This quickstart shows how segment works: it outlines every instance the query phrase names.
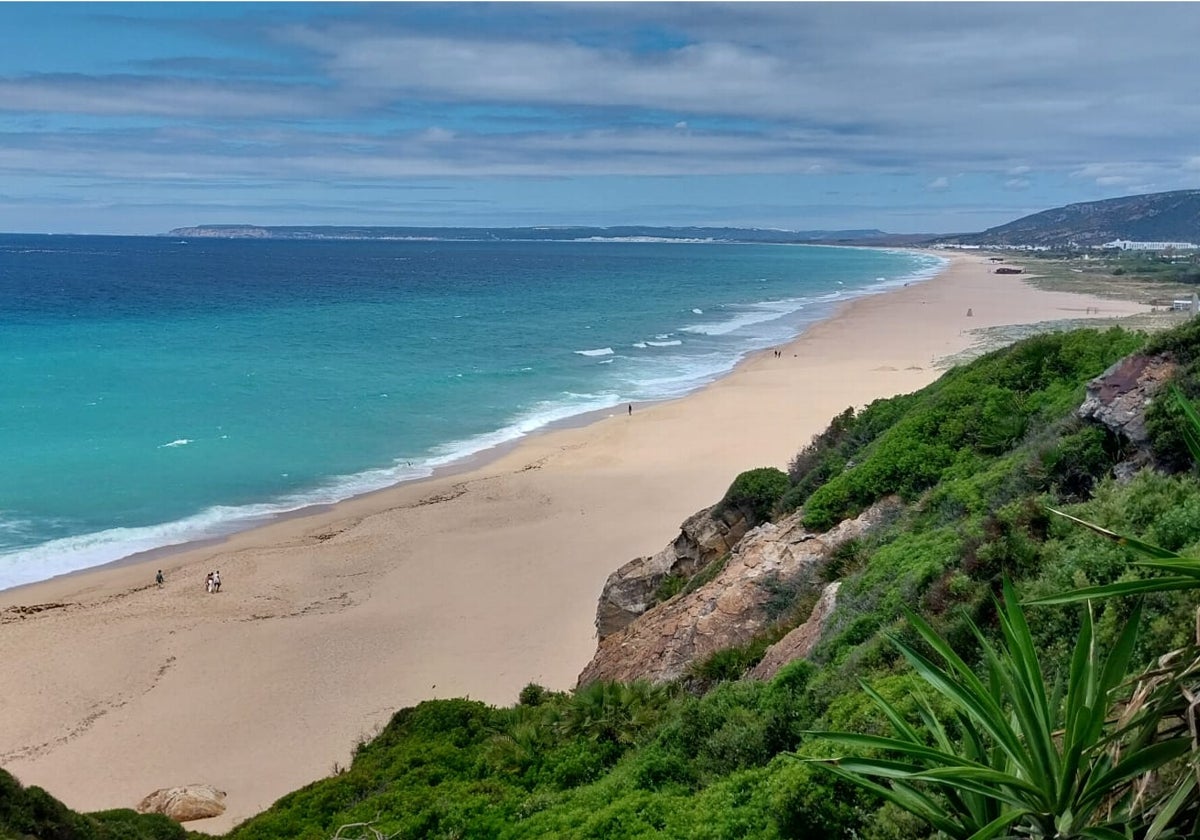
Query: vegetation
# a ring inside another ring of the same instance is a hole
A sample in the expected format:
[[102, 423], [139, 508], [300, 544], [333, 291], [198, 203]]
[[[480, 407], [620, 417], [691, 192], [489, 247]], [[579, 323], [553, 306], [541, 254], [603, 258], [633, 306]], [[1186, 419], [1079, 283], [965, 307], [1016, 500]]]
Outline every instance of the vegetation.
[[744, 472], [737, 476], [724, 497], [717, 507], [717, 514], [729, 509], [735, 509], [741, 512], [753, 525], [769, 520], [776, 506], [789, 486], [788, 475], [775, 468], [765, 467]]
[[[787, 474], [756, 469], [740, 477], [725, 500], [763, 515], [802, 509], [805, 522], [822, 529], [892, 494], [905, 500], [903, 513], [880, 531], [839, 548], [822, 577], [842, 580], [837, 605], [809, 661], [791, 663], [768, 683], [742, 677], [772, 641], [804, 618], [813, 593], [780, 586], [771, 598], [778, 623], [756, 640], [697, 664], [688, 678], [669, 686], [595, 684], [568, 694], [529, 685], [509, 709], [466, 700], [429, 701], [397, 713], [377, 737], [359, 746], [350, 768], [292, 793], [229, 833], [228, 840], [329, 840], [345, 825], [342, 837], [443, 838], [858, 838], [880, 840], [930, 837], [1167, 837], [1195, 815], [1196, 793], [1184, 768], [1195, 747], [1184, 729], [1177, 667], [1145, 671], [1165, 653], [1194, 644], [1196, 590], [1154, 588], [1140, 599], [1110, 598], [1088, 606], [1018, 607], [1090, 587], [1139, 586], [1180, 569], [1130, 564], [1129, 545], [1157, 545], [1183, 562], [1200, 551], [1200, 482], [1192, 473], [1145, 470], [1119, 483], [1111, 469], [1130, 454], [1113, 434], [1073, 418], [1086, 382], [1146, 339], [1118, 330], [1040, 336], [981, 358], [916, 393], [844, 412], [794, 459]], [[1154, 340], [1180, 358], [1179, 388], [1188, 394], [1200, 350], [1200, 328], [1188, 327]], [[1172, 410], [1158, 405], [1162, 420], [1151, 428], [1156, 448], [1170, 445]], [[671, 582], [662, 595], [695, 590], [695, 579]], [[11, 823], [0, 794], [0, 838]], [[722, 557], [697, 575], [711, 577], [726, 561]], [[1053, 511], [1093, 524], [1087, 529]]]
[[0, 768], [0, 840], [183, 840], [190, 835], [177, 823], [161, 815], [141, 815], [131, 810], [121, 809], [89, 814], [77, 814], [39, 787], [24, 787], [11, 775]]
[[1017, 836], [1056, 838], [1158, 837], [1176, 826], [1188, 837], [1196, 823], [1195, 778], [1182, 761], [1195, 747], [1186, 727], [1164, 727], [1164, 717], [1174, 711], [1169, 703], [1132, 702], [1123, 690], [1141, 616], [1138, 607], [1127, 618], [1110, 655], [1103, 657], [1096, 642], [1091, 610], [1086, 610], [1064, 685], [1050, 686], [1014, 590], [1006, 583], [1004, 604], [998, 609], [1001, 643], [995, 646], [979, 629], [973, 627], [985, 667], [983, 678], [915, 613], [908, 616], [923, 641], [943, 663], [937, 664], [915, 648], [897, 639], [892, 641], [931, 690], [939, 693], [954, 713], [946, 724], [918, 694], [919, 722], [914, 724], [868, 686], [863, 687], [896, 730], [892, 737], [847, 733], [815, 733], [819, 738], [869, 754], [822, 760], [829, 771], [883, 797], [950, 838]]

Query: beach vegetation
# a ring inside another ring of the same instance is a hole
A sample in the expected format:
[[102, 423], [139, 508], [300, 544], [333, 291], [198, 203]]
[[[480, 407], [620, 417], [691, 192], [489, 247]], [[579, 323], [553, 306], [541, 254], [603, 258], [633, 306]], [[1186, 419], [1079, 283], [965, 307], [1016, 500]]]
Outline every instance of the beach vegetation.
[[777, 468], [764, 467], [743, 472], [737, 476], [714, 511], [714, 515], [719, 516], [727, 510], [736, 510], [743, 514], [752, 526], [770, 519], [782, 496], [789, 489], [789, 479], [787, 474]]
[[86, 814], [75, 812], [40, 787], [22, 785], [13, 775], [0, 768], [0, 840], [186, 840], [191, 835], [173, 820], [159, 814], [143, 815], [129, 809], [118, 809]]

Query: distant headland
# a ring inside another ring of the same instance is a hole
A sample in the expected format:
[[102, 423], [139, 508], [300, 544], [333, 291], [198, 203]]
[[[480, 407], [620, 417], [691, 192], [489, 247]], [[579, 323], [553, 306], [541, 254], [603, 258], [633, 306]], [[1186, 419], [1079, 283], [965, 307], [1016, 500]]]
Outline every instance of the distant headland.
[[495, 241], [640, 241], [769, 243], [840, 242], [870, 240], [889, 235], [879, 230], [811, 230], [801, 231], [756, 228], [624, 226], [608, 227], [573, 226], [506, 227], [322, 226], [265, 226], [242, 224], [222, 224], [176, 228], [163, 235], [186, 238], [212, 238], [318, 240]]
[[1200, 190], [1178, 190], [1080, 203], [1041, 211], [981, 232], [895, 234], [876, 229], [816, 230], [790, 230], [771, 228], [643, 226], [432, 227], [352, 226], [265, 226], [245, 224], [218, 224], [176, 228], [163, 235], [181, 238], [213, 238], [309, 240], [508, 241], [640, 241], [850, 245], [884, 247], [980, 247], [1029, 250], [1068, 250], [1112, 248], [1122, 241], [1191, 245], [1200, 241]]

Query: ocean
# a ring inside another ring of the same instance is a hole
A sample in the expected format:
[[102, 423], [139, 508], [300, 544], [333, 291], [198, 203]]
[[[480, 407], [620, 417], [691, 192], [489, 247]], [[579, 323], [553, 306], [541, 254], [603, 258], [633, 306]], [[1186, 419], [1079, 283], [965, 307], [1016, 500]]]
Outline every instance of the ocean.
[[924, 279], [939, 270], [938, 258], [902, 251], [797, 246], [646, 242], [293, 241], [1, 235], [0, 257], [0, 589], [119, 559], [136, 552], [225, 534], [307, 506], [332, 502], [432, 473], [434, 469], [580, 414], [686, 394], [728, 372], [747, 354], [784, 342], [849, 298]]

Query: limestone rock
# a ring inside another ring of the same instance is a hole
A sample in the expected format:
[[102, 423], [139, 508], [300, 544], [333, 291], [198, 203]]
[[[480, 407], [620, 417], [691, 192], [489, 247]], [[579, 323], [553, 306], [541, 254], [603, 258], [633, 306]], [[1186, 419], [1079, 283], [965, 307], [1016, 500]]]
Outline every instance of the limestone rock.
[[1085, 401], [1077, 411], [1078, 417], [1102, 424], [1140, 449], [1148, 449], [1149, 439], [1145, 424], [1145, 410], [1177, 367], [1176, 361], [1168, 356], [1147, 356], [1143, 354], [1133, 354], [1118, 361], [1099, 376], [1088, 382]]
[[227, 794], [210, 785], [192, 784], [181, 786], [159, 789], [145, 797], [138, 805], [136, 810], [140, 813], [156, 813], [163, 814], [179, 822], [203, 819], [221, 815], [226, 809], [224, 802]]
[[832, 551], [842, 543], [861, 536], [888, 520], [900, 506], [899, 500], [891, 499], [878, 503], [855, 519], [846, 521], [822, 535], [803, 528], [799, 512], [777, 523], [766, 523], [748, 532], [733, 548], [730, 558], [714, 579], [690, 593], [678, 595], [658, 605], [600, 641], [596, 654], [577, 680], [580, 686], [600, 680], [629, 681], [642, 678], [661, 683], [681, 677], [691, 665], [722, 649], [745, 643], [774, 620], [768, 605], [773, 591], [783, 587], [797, 591], [818, 585], [818, 572]]
[[829, 617], [836, 605], [836, 596], [841, 584], [839, 580], [825, 586], [819, 599], [805, 623], [791, 631], [768, 649], [760, 663], [749, 672], [750, 677], [760, 680], [769, 680], [785, 665], [797, 659], [807, 658], [819, 640]]
[[608, 577], [600, 596], [595, 623], [598, 635], [602, 639], [623, 628], [649, 608], [654, 594], [668, 574], [689, 578], [713, 560], [726, 554], [747, 531], [747, 522], [736, 511], [717, 516], [713, 507], [697, 512], [685, 520], [676, 539], [652, 557], [641, 557], [628, 562]]

